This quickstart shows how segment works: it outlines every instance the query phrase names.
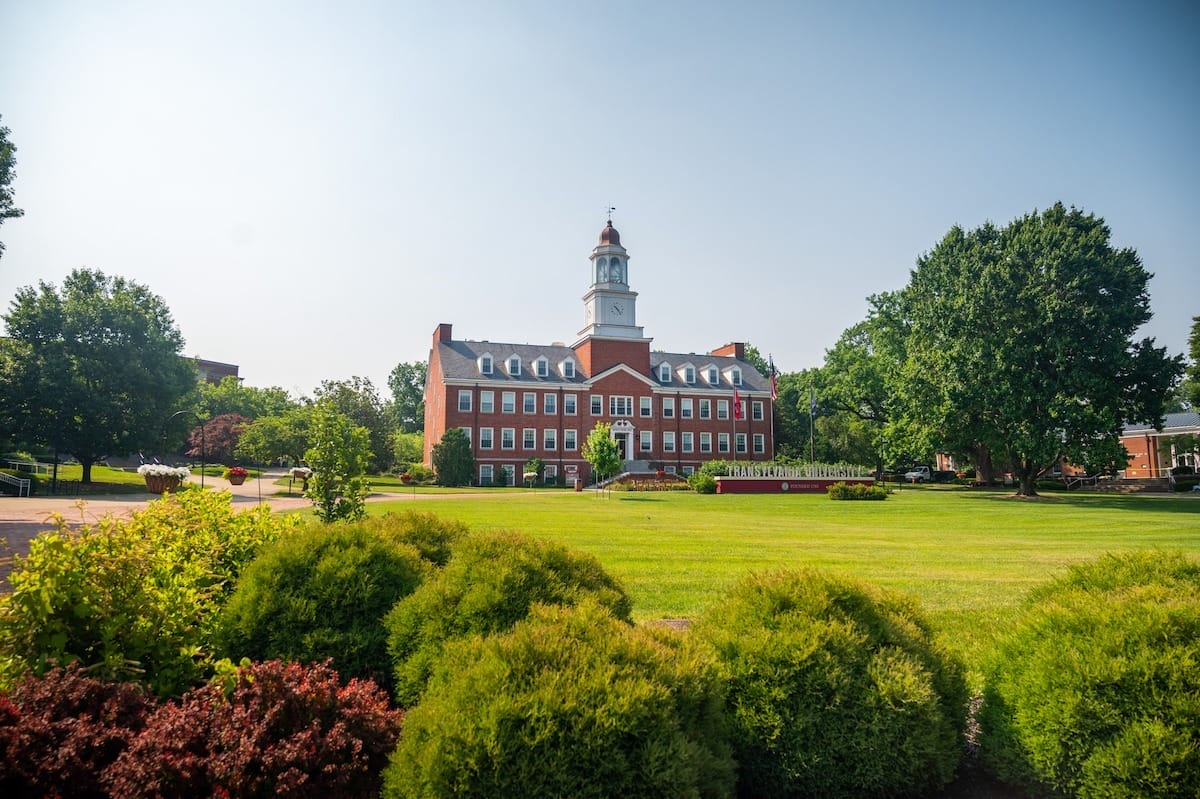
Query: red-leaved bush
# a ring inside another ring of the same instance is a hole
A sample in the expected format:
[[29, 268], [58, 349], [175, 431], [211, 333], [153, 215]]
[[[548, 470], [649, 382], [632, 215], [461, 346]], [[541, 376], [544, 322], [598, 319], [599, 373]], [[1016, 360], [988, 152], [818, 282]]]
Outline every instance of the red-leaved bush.
[[10, 696], [0, 696], [0, 795], [10, 797], [104, 797], [108, 795], [101, 782], [102, 770], [117, 759], [144, 726], [155, 701], [142, 687], [132, 684], [101, 681], [89, 678], [77, 664], [64, 669], [53, 669], [39, 679], [31, 676], [18, 682]]
[[387, 694], [373, 682], [354, 680], [340, 687], [338, 675], [328, 663], [315, 665], [286, 664], [274, 660], [241, 668], [230, 690], [218, 681], [186, 694], [179, 702], [165, 702], [150, 716], [144, 729], [104, 776], [111, 795], [125, 797], [338, 797], [373, 797], [379, 795], [382, 770], [397, 741], [402, 713], [389, 708]]

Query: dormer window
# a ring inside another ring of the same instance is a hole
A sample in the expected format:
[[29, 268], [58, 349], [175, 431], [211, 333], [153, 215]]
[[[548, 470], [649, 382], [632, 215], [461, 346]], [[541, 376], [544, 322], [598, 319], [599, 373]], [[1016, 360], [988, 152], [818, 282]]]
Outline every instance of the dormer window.
[[481, 374], [486, 375], [491, 375], [493, 372], [493, 358], [491, 354], [485, 353], [480, 356], [478, 360], [478, 366]]
[[683, 379], [685, 383], [691, 385], [696, 383], [696, 368], [689, 364], [683, 367]]
[[540, 357], [534, 361], [534, 370], [537, 377], [544, 378], [548, 376], [548, 363], [547, 359], [543, 357]]
[[575, 362], [570, 359], [562, 361], [560, 369], [563, 379], [575, 379]]
[[508, 358], [507, 365], [507, 371], [510, 376], [521, 376], [521, 360], [519, 356], [513, 355]]
[[729, 372], [730, 382], [735, 386], [742, 386], [742, 373], [740, 367], [731, 367]]
[[672, 382], [671, 368], [670, 364], [665, 362], [659, 365], [659, 376], [660, 382], [667, 383]]
[[706, 371], [707, 373], [706, 379], [709, 384], [714, 386], [719, 385], [719, 372], [716, 366], [709, 366]]

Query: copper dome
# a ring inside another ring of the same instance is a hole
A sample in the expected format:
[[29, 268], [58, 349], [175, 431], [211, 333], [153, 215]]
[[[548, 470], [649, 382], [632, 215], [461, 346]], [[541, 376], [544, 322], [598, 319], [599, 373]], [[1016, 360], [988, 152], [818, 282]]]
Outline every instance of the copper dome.
[[620, 246], [620, 237], [619, 233], [612, 225], [611, 219], [599, 235], [599, 245], [613, 245]]

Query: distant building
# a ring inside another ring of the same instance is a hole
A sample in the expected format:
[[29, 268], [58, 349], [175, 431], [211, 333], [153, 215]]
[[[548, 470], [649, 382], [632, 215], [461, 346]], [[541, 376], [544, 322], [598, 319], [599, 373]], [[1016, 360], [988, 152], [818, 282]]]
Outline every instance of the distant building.
[[1200, 412], [1189, 412], [1167, 414], [1161, 431], [1145, 424], [1129, 425], [1122, 431], [1121, 442], [1129, 454], [1129, 461], [1124, 476], [1131, 478], [1150, 478], [1165, 477], [1170, 469], [1177, 466], [1189, 466], [1200, 471], [1200, 451], [1178, 445], [1174, 442], [1166, 441], [1166, 446], [1160, 449], [1160, 442], [1181, 435], [1200, 436]]
[[214, 384], [220, 383], [226, 377], [233, 377], [238, 378], [239, 367], [236, 365], [196, 358], [195, 362], [198, 370], [198, 382]]
[[459, 427], [468, 435], [478, 467], [477, 482], [491, 485], [503, 466], [509, 482], [520, 481], [525, 461], [536, 456], [545, 463], [547, 483], [558, 477], [588, 479], [590, 470], [580, 451], [596, 422], [607, 422], [627, 470], [690, 473], [707, 460], [771, 460], [774, 451], [772, 383], [744, 358], [744, 343], [730, 343], [704, 354], [650, 352], [651, 340], [636, 323], [636, 293], [629, 288], [629, 255], [610, 219], [590, 257], [591, 284], [583, 297], [585, 324], [574, 344], [535, 345], [452, 339], [452, 325], [440, 324], [434, 332], [425, 389], [425, 463], [431, 466], [431, 450], [448, 428]]

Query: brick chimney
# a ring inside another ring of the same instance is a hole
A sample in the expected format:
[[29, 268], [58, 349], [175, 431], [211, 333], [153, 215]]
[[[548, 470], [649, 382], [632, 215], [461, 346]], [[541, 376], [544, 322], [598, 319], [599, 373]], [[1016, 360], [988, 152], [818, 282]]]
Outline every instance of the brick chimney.
[[708, 353], [714, 356], [731, 356], [744, 361], [745, 349], [745, 344], [741, 342], [733, 342], [722, 346]]
[[434, 345], [440, 342], [447, 342], [451, 341], [452, 331], [452, 323], [440, 323], [434, 332], [433, 337], [433, 341]]

